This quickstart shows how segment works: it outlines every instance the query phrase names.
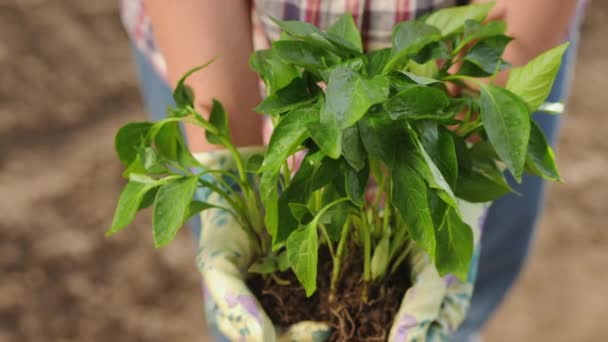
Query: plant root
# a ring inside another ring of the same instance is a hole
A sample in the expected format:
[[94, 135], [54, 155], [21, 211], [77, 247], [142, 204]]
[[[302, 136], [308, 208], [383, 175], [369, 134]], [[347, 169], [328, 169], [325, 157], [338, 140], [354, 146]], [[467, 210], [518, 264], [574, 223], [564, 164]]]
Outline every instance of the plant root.
[[330, 287], [333, 261], [326, 248], [321, 247], [319, 257], [318, 288], [314, 295], [308, 299], [292, 271], [277, 274], [280, 280], [288, 280], [291, 285], [285, 286], [277, 283], [277, 277], [253, 276], [248, 283], [250, 288], [257, 297], [266, 312], [277, 327], [285, 327], [301, 321], [326, 321], [333, 329], [329, 342], [372, 342], [386, 341], [393, 321], [406, 290], [410, 287], [409, 270], [406, 263], [395, 273], [380, 283], [369, 283], [369, 299], [367, 303], [363, 303], [361, 294], [363, 289], [362, 254], [351, 244], [349, 253], [345, 255], [339, 280], [336, 288], [335, 297], [330, 301]]

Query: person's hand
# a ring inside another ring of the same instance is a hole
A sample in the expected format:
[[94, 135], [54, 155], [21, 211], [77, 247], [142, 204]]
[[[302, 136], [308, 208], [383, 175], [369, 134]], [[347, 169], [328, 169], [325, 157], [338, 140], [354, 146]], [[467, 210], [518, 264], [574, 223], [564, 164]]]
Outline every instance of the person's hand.
[[452, 275], [441, 277], [425, 252], [417, 251], [411, 260], [413, 286], [407, 290], [395, 319], [389, 335], [389, 342], [406, 342], [410, 341], [425, 342], [434, 342], [445, 341], [462, 323], [470, 303], [477, 270], [478, 259], [480, 251], [480, 241], [481, 229], [487, 208], [487, 204], [473, 204], [458, 200], [463, 219], [473, 230], [475, 247], [467, 282], [462, 282]]
[[[206, 315], [209, 325], [231, 341], [265, 342], [272, 341], [308, 341], [312, 342], [321, 341], [329, 335], [330, 329], [327, 324], [316, 322], [302, 322], [291, 327], [286, 331], [278, 332], [246, 284], [245, 279], [249, 265], [259, 256], [258, 244], [255, 238], [247, 234], [234, 217], [225, 210], [217, 209], [209, 209], [201, 213], [201, 231], [197, 257], [197, 265], [203, 279]], [[214, 169], [230, 170], [234, 168], [234, 163], [230, 155], [225, 150], [195, 154], [201, 164]], [[218, 194], [203, 191], [197, 193], [198, 199], [214, 205], [229, 207]], [[241, 149], [241, 153], [245, 155], [263, 151], [262, 147], [247, 150]]]
[[[275, 333], [271, 322], [245, 284], [244, 279], [249, 264], [259, 253], [259, 247], [256, 238], [248, 234], [234, 216], [224, 209], [210, 208], [201, 213], [201, 229], [197, 255], [197, 266], [202, 276], [202, 284], [205, 301], [206, 317], [209, 325], [212, 329], [219, 330], [225, 336], [231, 340], [263, 341], [275, 339]], [[228, 152], [223, 150], [195, 154], [195, 158], [204, 166], [210, 169], [235, 170], [234, 160]], [[215, 205], [223, 207], [230, 207], [223, 198], [216, 193], [201, 188], [196, 194], [196, 199]]]
[[[201, 214], [202, 228], [197, 259], [197, 265], [203, 277], [203, 287], [205, 294], [206, 316], [211, 327], [218, 330], [229, 339], [235, 341], [279, 341], [316, 342], [325, 340], [331, 332], [329, 325], [321, 322], [301, 322], [290, 327], [284, 331], [277, 331], [255, 297], [248, 288], [245, 281], [248, 267], [258, 254], [257, 241], [245, 232], [235, 218], [224, 210], [216, 209], [208, 209]], [[440, 277], [425, 253], [417, 252], [411, 260], [413, 285], [407, 292], [391, 330], [390, 341], [438, 341], [453, 331], [463, 320], [472, 292], [472, 285], [475, 279], [476, 257], [479, 251], [479, 228], [485, 207], [462, 202], [461, 209], [464, 219], [474, 230], [476, 251], [468, 281], [464, 284], [452, 276]], [[197, 153], [196, 158], [204, 165], [229, 169], [233, 166], [229, 154], [220, 152]], [[200, 199], [216, 205], [226, 206], [223, 200], [215, 194], [201, 193]]]

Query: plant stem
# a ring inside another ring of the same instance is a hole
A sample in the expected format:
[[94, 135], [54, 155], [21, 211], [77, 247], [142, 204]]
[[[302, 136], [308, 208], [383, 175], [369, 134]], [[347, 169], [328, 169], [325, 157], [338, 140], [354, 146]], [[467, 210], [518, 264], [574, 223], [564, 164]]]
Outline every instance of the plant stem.
[[234, 145], [233, 145], [228, 137], [221, 136], [220, 140], [233, 156], [241, 183], [241, 188], [244, 199], [244, 207], [247, 218], [258, 235], [261, 243], [260, 248], [262, 249], [262, 253], [266, 253], [268, 246], [266, 246], [264, 235], [264, 226], [260, 207], [257, 198], [253, 189], [248, 181], [243, 160], [241, 155]]
[[168, 163], [168, 164], [178, 170], [184, 173], [184, 175], [186, 175], [191, 176], [192, 174], [191, 172], [174, 161], [170, 160], [166, 162]]
[[392, 178], [389, 177], [391, 176], [386, 176], [388, 177], [387, 188], [385, 192], [387, 194], [383, 211], [383, 226], [382, 224], [383, 229], [382, 230], [383, 236], [387, 236], [389, 233], [389, 228], [392, 202], [391, 204]]
[[231, 195], [214, 184], [202, 179], [197, 180], [202, 185], [200, 186], [206, 187], [210, 189], [215, 192], [228, 202], [228, 203], [243, 219], [247, 219], [247, 215], [244, 215], [242, 202], [240, 206]]
[[215, 135], [218, 135], [218, 131], [216, 127], [211, 124], [206, 120], [204, 118], [201, 114], [194, 109], [192, 109], [192, 115], [184, 118], [176, 118], [177, 120], [175, 121], [182, 121], [190, 123], [198, 126]]
[[459, 126], [455, 133], [459, 136], [463, 137], [467, 137], [472, 133], [479, 128], [483, 126], [483, 122], [478, 117], [475, 121], [471, 122], [466, 122]]
[[362, 301], [367, 304], [368, 298], [368, 286], [371, 279], [371, 237], [368, 220], [366, 212], [363, 208], [360, 210], [361, 224], [360, 230], [364, 251], [364, 262], [363, 279], [364, 281], [362, 295]]
[[287, 160], [284, 162], [283, 169], [283, 177], [285, 184], [285, 188], [288, 187], [291, 181], [291, 175], [289, 167]]
[[336, 254], [333, 259], [333, 271], [330, 285], [330, 289], [329, 302], [331, 303], [335, 300], [335, 296], [337, 285], [341, 270], [341, 263], [345, 249], [347, 239], [351, 221], [349, 216], [347, 218], [342, 230]]
[[379, 206], [381, 198], [384, 193], [382, 190], [384, 188], [387, 176], [385, 175], [380, 181], [377, 188], [380, 190], [378, 191], [377, 191], [373, 204], [374, 208], [376, 208]]
[[314, 201], [313, 207], [315, 211], [319, 211], [322, 207], [322, 195], [321, 191], [315, 191], [313, 194], [313, 203]]
[[326, 228], [324, 224], [319, 224], [319, 227], [327, 243], [330, 254], [331, 255], [334, 260], [335, 258], [335, 254], [331, 239], [330, 238]]
[[209, 170], [205, 170], [198, 174], [200, 176], [207, 174], [212, 174], [218, 178], [225, 176], [229, 177], [229, 178], [237, 184], [242, 187], [243, 185], [237, 175], [236, 175], [232, 172], [226, 170], [210, 169]]
[[401, 218], [397, 215], [394, 220], [395, 224], [395, 234], [393, 234], [391, 244], [389, 251], [389, 262], [394, 259], [400, 249], [406, 240], [408, 235], [407, 227]]
[[391, 268], [390, 274], [393, 274], [399, 267], [404, 261], [410, 252], [411, 248], [411, 244], [406, 244], [404, 249], [403, 250], [399, 255], [397, 259], [395, 259]]
[[243, 183], [247, 183], [247, 177], [245, 169], [243, 160], [241, 155], [236, 148], [230, 141], [228, 137], [223, 137], [223, 136], [219, 138], [222, 143], [228, 150], [231, 153], [236, 165], [237, 170], [239, 177]]

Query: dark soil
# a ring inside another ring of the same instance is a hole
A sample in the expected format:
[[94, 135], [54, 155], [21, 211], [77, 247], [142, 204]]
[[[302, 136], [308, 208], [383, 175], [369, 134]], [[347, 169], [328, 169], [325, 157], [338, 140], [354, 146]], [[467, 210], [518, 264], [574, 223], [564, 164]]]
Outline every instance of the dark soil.
[[[386, 341], [393, 321], [406, 291], [410, 286], [409, 270], [406, 265], [401, 266], [397, 271], [382, 282], [369, 285], [368, 302], [363, 302], [362, 295], [364, 289], [362, 264], [362, 254], [354, 250], [344, 260], [334, 302], [330, 302], [330, 282], [333, 266], [331, 257], [326, 249], [322, 248], [319, 255], [318, 288], [313, 297], [307, 298], [294, 273], [290, 271], [271, 277], [254, 276], [248, 284], [275, 325], [285, 327], [301, 321], [318, 321], [329, 322], [333, 329], [329, 342], [341, 342]], [[285, 281], [290, 283], [285, 286]]]

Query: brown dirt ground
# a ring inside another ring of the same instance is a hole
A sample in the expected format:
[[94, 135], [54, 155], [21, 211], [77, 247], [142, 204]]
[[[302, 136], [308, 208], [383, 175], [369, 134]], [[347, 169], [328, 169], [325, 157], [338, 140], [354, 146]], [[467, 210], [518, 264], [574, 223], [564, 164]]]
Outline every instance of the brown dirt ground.
[[[115, 201], [121, 186], [120, 167], [113, 153], [113, 134], [125, 122], [144, 118], [132, 64], [129, 45], [119, 23], [115, 1], [39, 0], [0, 1], [0, 287], [0, 341], [206, 341], [198, 276], [194, 268], [192, 243], [184, 231], [167, 249], [155, 250], [152, 246], [148, 214], [140, 216], [134, 227], [111, 239], [105, 239], [102, 234], [110, 221]], [[608, 167], [608, 145], [604, 132], [608, 131], [608, 117], [603, 110], [607, 104], [608, 43], [605, 36], [605, 25], [608, 21], [608, 1], [594, 1], [586, 23], [569, 114], [564, 122], [558, 157], [567, 184], [552, 186], [546, 212], [530, 264], [520, 282], [486, 332], [489, 341], [604, 341], [608, 335], [608, 326], [603, 321], [608, 314], [604, 291], [608, 286], [608, 234], [605, 229], [608, 215], [605, 205], [608, 182], [604, 174]]]

